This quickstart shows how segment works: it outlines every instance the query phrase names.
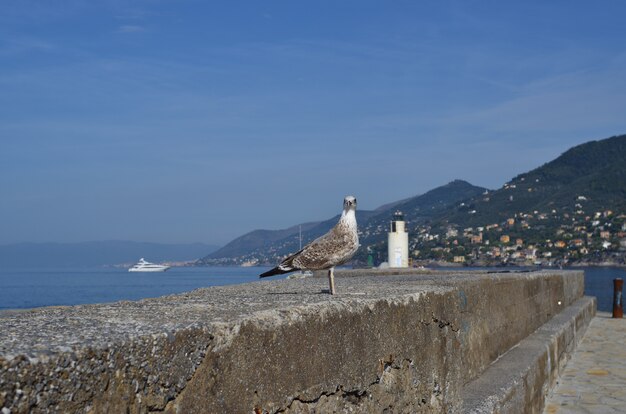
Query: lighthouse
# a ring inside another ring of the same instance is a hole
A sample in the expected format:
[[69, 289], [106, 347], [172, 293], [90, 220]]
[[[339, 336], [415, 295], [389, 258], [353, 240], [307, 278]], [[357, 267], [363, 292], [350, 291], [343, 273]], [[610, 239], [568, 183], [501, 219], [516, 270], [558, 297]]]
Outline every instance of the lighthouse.
[[388, 259], [389, 267], [394, 268], [404, 268], [408, 267], [408, 233], [406, 229], [406, 224], [402, 212], [396, 211], [393, 216], [390, 227], [390, 231], [388, 234]]

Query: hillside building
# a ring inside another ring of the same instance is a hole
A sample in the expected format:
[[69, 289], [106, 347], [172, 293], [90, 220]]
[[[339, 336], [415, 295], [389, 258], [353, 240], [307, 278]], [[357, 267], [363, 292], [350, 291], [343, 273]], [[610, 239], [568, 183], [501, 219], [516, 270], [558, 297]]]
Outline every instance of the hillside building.
[[481, 231], [479, 234], [471, 236], [471, 243], [474, 244], [481, 244], [483, 241], [483, 234]]

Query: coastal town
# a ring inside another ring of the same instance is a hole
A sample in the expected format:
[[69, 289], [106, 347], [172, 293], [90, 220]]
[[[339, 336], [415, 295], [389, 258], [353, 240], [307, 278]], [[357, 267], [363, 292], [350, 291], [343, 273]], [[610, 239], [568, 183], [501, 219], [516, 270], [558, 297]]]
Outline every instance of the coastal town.
[[[410, 266], [438, 265], [443, 266], [499, 266], [506, 265], [529, 266], [623, 265], [626, 261], [626, 214], [608, 209], [589, 211], [585, 206], [588, 198], [584, 195], [577, 195], [570, 206], [556, 207], [546, 211], [536, 210], [514, 213], [505, 219], [477, 226], [467, 227], [444, 221], [430, 223], [406, 224], [409, 233], [408, 258]], [[370, 266], [388, 259], [387, 247], [382, 242], [366, 247]], [[375, 237], [390, 229], [379, 223], [376, 227], [366, 226], [361, 233], [364, 239]], [[457, 207], [470, 215], [477, 213], [461, 201]], [[489, 201], [489, 191], [483, 193], [483, 201]]]
[[411, 238], [410, 250], [413, 262], [445, 262], [472, 265], [501, 265], [505, 264], [526, 265], [556, 265], [623, 264], [626, 250], [626, 215], [609, 210], [586, 212], [583, 205], [586, 197], [578, 196], [573, 210], [555, 209], [546, 212], [534, 211], [517, 213], [503, 222], [487, 224], [483, 226], [460, 228], [454, 225], [450, 225], [444, 228], [434, 228], [428, 225], [421, 225], [416, 228], [416, 235]]

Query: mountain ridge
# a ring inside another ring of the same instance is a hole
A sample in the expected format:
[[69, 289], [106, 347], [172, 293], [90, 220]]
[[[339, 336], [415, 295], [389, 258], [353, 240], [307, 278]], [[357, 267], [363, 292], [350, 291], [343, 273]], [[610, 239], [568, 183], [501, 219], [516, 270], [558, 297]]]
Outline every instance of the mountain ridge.
[[[441, 211], [437, 218], [462, 226], [472, 226], [500, 221], [513, 216], [516, 212], [564, 208], [572, 210], [573, 200], [579, 196], [585, 197], [587, 209], [620, 208], [626, 207], [626, 134], [601, 140], [595, 140], [578, 145], [567, 150], [558, 157], [534, 169], [516, 176], [499, 189], [491, 191], [484, 197], [476, 197], [466, 200], [464, 208], [458, 208], [454, 211]], [[467, 211], [475, 211], [470, 216]]]
[[[440, 210], [431, 220], [423, 225], [409, 226], [411, 258], [426, 264], [430, 261], [463, 263], [477, 265], [498, 265], [512, 263], [523, 266], [539, 264], [555, 265], [588, 264], [626, 265], [626, 134], [600, 140], [595, 140], [572, 147], [553, 160], [527, 172], [518, 175], [498, 189], [466, 200], [461, 204]], [[380, 259], [387, 254], [380, 246], [376, 251], [376, 257]]]

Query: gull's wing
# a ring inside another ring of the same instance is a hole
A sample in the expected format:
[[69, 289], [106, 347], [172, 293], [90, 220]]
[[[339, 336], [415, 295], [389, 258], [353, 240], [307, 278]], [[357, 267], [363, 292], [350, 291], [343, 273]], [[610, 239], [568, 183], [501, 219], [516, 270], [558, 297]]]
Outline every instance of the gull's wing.
[[327, 269], [344, 263], [352, 257], [358, 247], [358, 240], [353, 232], [339, 222], [336, 226], [327, 233], [312, 242], [299, 252], [293, 255], [292, 263], [295, 267], [303, 269], [316, 270]]
[[297, 270], [321, 270], [330, 268], [347, 262], [354, 254], [358, 248], [358, 236], [345, 225], [340, 222], [327, 233], [316, 239], [299, 251], [286, 258], [276, 267], [260, 275], [261, 278], [274, 275], [288, 273]]

